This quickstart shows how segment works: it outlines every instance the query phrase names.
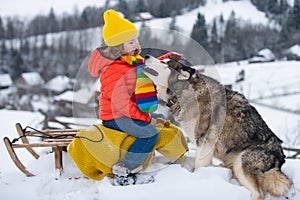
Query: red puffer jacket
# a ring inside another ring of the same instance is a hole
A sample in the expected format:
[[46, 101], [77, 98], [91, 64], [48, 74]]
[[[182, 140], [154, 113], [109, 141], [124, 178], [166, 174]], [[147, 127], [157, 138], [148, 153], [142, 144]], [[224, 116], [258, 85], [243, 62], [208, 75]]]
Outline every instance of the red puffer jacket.
[[122, 60], [111, 60], [106, 58], [102, 56], [99, 49], [95, 49], [91, 54], [88, 65], [88, 69], [91, 76], [100, 77], [101, 88], [100, 89], [100, 96], [99, 100], [100, 110], [99, 118], [102, 120], [110, 120], [126, 116], [135, 119], [150, 123], [151, 119], [150, 114], [141, 112], [138, 108], [136, 104], [134, 96], [134, 92], [136, 85], [136, 70], [135, 65], [130, 65]]

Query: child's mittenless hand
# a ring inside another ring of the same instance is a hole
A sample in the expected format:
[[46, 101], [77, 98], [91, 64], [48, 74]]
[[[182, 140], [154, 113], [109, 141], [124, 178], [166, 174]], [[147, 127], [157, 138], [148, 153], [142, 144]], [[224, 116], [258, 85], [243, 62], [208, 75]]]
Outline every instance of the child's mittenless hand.
[[176, 52], [169, 52], [168, 54], [169, 58], [173, 59], [177, 61], [182, 60], [186, 60], [186, 58], [182, 56], [184, 55]]
[[168, 58], [173, 59], [177, 61], [182, 60], [186, 60], [186, 58], [182, 56], [184, 55], [176, 52], [169, 52], [165, 54], [157, 58], [157, 59], [162, 60], [166, 59]]
[[156, 125], [157, 123], [155, 118], [151, 118], [151, 122], [149, 122], [153, 125]]

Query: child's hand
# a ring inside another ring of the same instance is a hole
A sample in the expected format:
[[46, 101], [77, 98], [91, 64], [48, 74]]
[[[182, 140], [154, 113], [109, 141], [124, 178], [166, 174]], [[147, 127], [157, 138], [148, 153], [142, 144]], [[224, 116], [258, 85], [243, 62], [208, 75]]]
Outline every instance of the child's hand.
[[152, 125], [156, 125], [156, 123], [157, 123], [155, 118], [151, 118], [151, 123]]
[[177, 61], [182, 60], [186, 60], [185, 56], [184, 58], [183, 55], [184, 54], [180, 54], [176, 52], [169, 52], [168, 54], [169, 58], [173, 59]]
[[169, 58], [173, 59], [177, 61], [182, 60], [186, 60], [185, 56], [184, 58], [183, 55], [184, 54], [180, 54], [176, 52], [168, 52], [168, 53], [161, 56], [156, 59], [162, 60], [168, 58]]

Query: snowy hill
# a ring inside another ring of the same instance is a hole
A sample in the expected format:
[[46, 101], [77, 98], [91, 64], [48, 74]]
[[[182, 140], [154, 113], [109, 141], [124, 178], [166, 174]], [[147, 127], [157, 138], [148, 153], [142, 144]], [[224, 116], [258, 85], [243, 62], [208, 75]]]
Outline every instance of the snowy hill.
[[[97, 181], [85, 179], [77, 169], [67, 153], [64, 153], [64, 172], [60, 177], [54, 169], [54, 162], [53, 155], [49, 149], [39, 149], [41, 157], [36, 161], [24, 148], [16, 151], [29, 171], [36, 173], [36, 177], [27, 177], [16, 168], [10, 159], [4, 145], [0, 145], [1, 160], [0, 165], [0, 199], [4, 200], [13, 199], [33, 200], [48, 199], [58, 200], [62, 199], [83, 200], [108, 199], [119, 200], [146, 200], [187, 199], [192, 200], [205, 199], [218, 200], [222, 199], [241, 200], [250, 200], [250, 193], [233, 178], [230, 170], [220, 167], [211, 167], [201, 168], [197, 171], [192, 173], [179, 165], [165, 165], [156, 163], [150, 166], [149, 171], [159, 167], [165, 166], [156, 176], [156, 181], [152, 184], [121, 187], [111, 185], [108, 179]], [[300, 74], [299, 62], [289, 62], [285, 61], [261, 64], [231, 63], [220, 66], [212, 66], [206, 69], [206, 73], [212, 76], [219, 77], [221, 81], [234, 80], [239, 71], [245, 70], [245, 81], [233, 85], [233, 89], [243, 91], [246, 97], [259, 103], [272, 105], [276, 102], [277, 109], [267, 107], [260, 104], [253, 104], [257, 109], [271, 129], [284, 141], [284, 146], [300, 147], [299, 133], [300, 115], [280, 109], [285, 106], [292, 110], [299, 109], [300, 90], [298, 82]], [[6, 136], [13, 138], [17, 136], [14, 126], [17, 122], [39, 128], [43, 117], [38, 113], [33, 113], [17, 111], [0, 110], [0, 117], [1, 137]], [[288, 159], [282, 170], [290, 177], [294, 184], [288, 199], [300, 200], [300, 160]], [[187, 156], [192, 157], [194, 153], [194, 146], [190, 144], [190, 151]], [[91, 119], [84, 122], [88, 124], [94, 123], [95, 119]], [[271, 200], [281, 199], [267, 196]], [[279, 96], [288, 92], [291, 95]], [[218, 74], [214, 74], [217, 70]]]
[[[185, 12], [181, 15], [176, 16], [176, 25], [179, 29], [179, 31], [187, 37], [190, 37], [194, 24], [197, 18], [197, 15], [199, 12], [205, 16], [206, 22], [211, 28], [214, 19], [218, 19], [222, 14], [225, 21], [227, 21], [232, 11], [234, 11], [237, 19], [239, 19], [240, 23], [246, 22], [250, 22], [254, 24], [274, 25], [265, 15], [265, 13], [258, 10], [256, 8], [249, 0], [233, 1], [224, 2], [221, 0], [215, 0], [213, 1], [207, 1], [206, 6], [200, 6], [197, 8], [190, 11]], [[59, 44], [60, 38], [64, 38], [68, 37], [71, 43], [90, 51], [101, 45], [101, 28], [90, 28], [90, 29], [79, 31], [66, 32], [47, 34], [46, 39], [48, 44], [52, 44], [57, 47]], [[146, 27], [148, 27], [154, 31], [154, 33], [156, 29], [169, 29], [170, 24], [172, 20], [171, 16], [166, 18], [155, 18], [145, 22]], [[33, 37], [30, 38], [30, 43], [36, 43], [40, 46], [43, 44], [44, 36], [37, 37], [39, 38]], [[136, 25], [139, 29], [142, 25], [142, 22], [135, 22]], [[16, 47], [19, 47], [19, 42], [15, 41]], [[57, 40], [57, 45], [52, 43]], [[85, 43], [80, 43], [81, 39]], [[9, 45], [9, 41], [7, 41], [7, 45]], [[26, 13], [26, 8], [23, 13]], [[56, 5], [54, 0], [53, 4]], [[22, 12], [18, 13], [21, 14]]]
[[[249, 22], [256, 24], [261, 24], [266, 25], [270, 22], [266, 17], [264, 12], [257, 10], [253, 4], [251, 4], [250, 0], [234, 1], [223, 2], [222, 0], [216, 0], [214, 1], [207, 1], [206, 5], [185, 13], [176, 17], [176, 26], [178, 26], [180, 30], [179, 31], [189, 36], [193, 28], [193, 26], [197, 18], [197, 15], [199, 12], [204, 15], [207, 23], [212, 25], [214, 19], [218, 19], [222, 14], [225, 21], [227, 21], [232, 11], [234, 11], [238, 19], [242, 21]], [[172, 18], [162, 18], [160, 19], [154, 19], [146, 22], [146, 26], [153, 28], [169, 28]], [[136, 23], [139, 28], [141, 23]]]

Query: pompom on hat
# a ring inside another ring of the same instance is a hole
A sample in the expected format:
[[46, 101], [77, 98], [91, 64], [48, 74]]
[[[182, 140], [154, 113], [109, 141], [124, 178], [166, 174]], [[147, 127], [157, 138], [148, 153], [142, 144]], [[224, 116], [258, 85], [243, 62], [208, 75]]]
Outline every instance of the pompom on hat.
[[116, 46], [121, 44], [129, 40], [135, 36], [138, 32], [138, 31], [134, 24], [128, 20], [122, 17], [114, 10], [111, 9], [104, 12], [104, 22], [105, 22], [102, 33], [103, 39], [106, 45], [109, 46]]

